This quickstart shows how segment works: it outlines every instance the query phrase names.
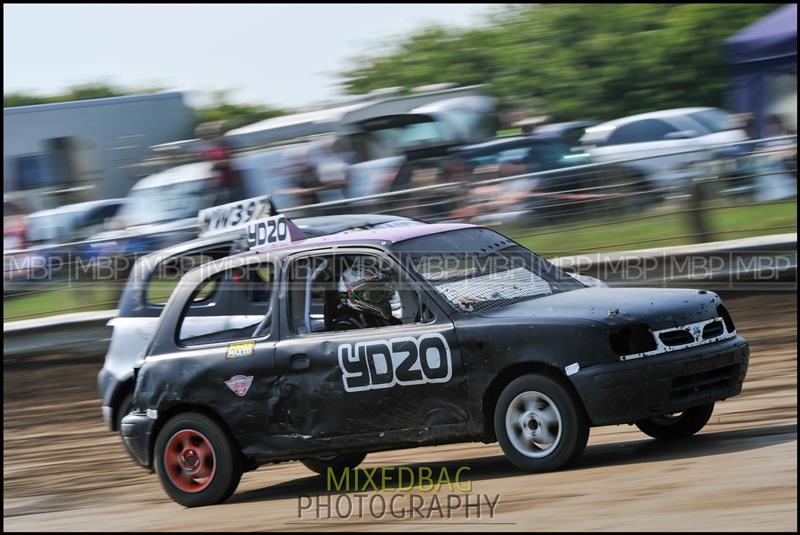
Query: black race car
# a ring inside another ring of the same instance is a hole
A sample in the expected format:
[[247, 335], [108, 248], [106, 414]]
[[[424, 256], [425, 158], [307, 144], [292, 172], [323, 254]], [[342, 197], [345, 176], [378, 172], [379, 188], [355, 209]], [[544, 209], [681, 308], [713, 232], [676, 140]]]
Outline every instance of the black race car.
[[280, 237], [280, 222], [276, 223], [279, 244], [206, 263], [185, 275], [165, 306], [143, 363], [137, 368], [131, 413], [121, 419], [122, 435], [138, 464], [156, 470], [167, 493], [177, 502], [190, 507], [221, 502], [233, 493], [243, 472], [263, 464], [299, 460], [318, 473], [358, 466], [368, 452], [467, 441], [499, 442], [510, 461], [523, 470], [542, 471], [565, 467], [583, 453], [591, 426], [633, 423], [650, 436], [663, 439], [687, 437], [699, 431], [710, 418], [715, 402], [739, 394], [747, 370], [749, 350], [717, 294], [701, 290], [589, 288], [511, 240], [487, 228], [458, 224], [434, 224], [361, 231], [296, 241]]

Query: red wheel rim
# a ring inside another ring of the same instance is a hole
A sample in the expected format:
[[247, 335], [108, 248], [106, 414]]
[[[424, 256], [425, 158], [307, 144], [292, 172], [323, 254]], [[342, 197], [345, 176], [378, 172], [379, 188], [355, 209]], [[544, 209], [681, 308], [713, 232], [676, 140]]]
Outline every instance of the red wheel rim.
[[185, 429], [175, 433], [168, 441], [164, 454], [164, 464], [166, 473], [171, 483], [183, 492], [194, 493], [204, 490], [211, 482], [215, 472], [216, 462], [214, 449], [208, 439], [201, 433], [194, 430]]

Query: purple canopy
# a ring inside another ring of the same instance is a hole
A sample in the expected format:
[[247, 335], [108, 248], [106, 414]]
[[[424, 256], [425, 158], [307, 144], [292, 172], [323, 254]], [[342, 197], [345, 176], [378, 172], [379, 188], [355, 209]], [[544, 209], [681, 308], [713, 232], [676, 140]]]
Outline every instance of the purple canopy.
[[766, 81], [769, 76], [797, 72], [797, 4], [788, 4], [757, 21], [726, 41], [727, 57], [733, 73], [733, 78], [729, 97], [731, 109], [738, 112], [751, 112], [755, 115], [758, 134], [761, 135], [767, 105], [766, 98]]

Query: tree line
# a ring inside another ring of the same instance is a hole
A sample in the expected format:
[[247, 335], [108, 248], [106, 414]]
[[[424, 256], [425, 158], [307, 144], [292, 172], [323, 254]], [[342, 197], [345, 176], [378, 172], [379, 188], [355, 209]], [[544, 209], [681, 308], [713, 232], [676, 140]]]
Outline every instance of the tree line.
[[489, 15], [484, 26], [464, 29], [429, 26], [405, 37], [399, 42], [388, 43], [380, 50], [355, 58], [351, 67], [340, 74], [347, 93], [358, 94], [381, 87], [400, 86], [407, 90], [424, 84], [451, 82], [461, 85], [486, 84], [491, 94], [498, 97], [502, 109], [521, 109], [531, 113], [545, 113], [557, 120], [591, 119], [606, 120], [641, 112], [684, 106], [724, 106], [728, 75], [723, 41], [776, 8], [781, 4], [545, 4], [507, 6]]

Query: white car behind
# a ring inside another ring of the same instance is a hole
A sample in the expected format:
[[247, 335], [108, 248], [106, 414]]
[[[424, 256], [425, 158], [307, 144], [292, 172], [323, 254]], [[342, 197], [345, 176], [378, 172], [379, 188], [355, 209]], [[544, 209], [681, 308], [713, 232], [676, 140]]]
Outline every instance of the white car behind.
[[596, 162], [603, 162], [634, 158], [645, 158], [627, 164], [657, 187], [671, 185], [695, 164], [711, 157], [709, 150], [685, 154], [670, 154], [691, 149], [708, 147], [748, 140], [746, 133], [734, 125], [731, 115], [717, 108], [696, 107], [665, 110], [635, 115], [599, 124], [587, 129], [580, 140]]

